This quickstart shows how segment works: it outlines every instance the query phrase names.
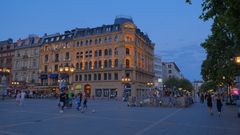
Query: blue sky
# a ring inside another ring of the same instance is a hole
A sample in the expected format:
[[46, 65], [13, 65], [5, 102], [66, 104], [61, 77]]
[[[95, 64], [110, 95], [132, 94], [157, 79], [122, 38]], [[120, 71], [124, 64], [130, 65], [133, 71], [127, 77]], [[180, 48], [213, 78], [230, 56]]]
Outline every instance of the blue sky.
[[127, 15], [132, 17], [135, 23], [140, 29], [148, 34], [151, 39], [156, 45], [154, 54], [161, 55], [163, 60], [168, 61], [175, 61], [186, 78], [192, 80], [197, 80], [201, 79], [200, 70], [202, 61], [205, 59], [205, 51], [199, 46], [210, 33], [211, 22], [204, 22], [198, 18], [201, 13], [201, 0], [194, 0], [192, 5], [185, 4], [185, 0], [117, 0], [119, 1], [113, 0], [1, 0], [0, 9], [0, 40], [4, 40], [10, 37], [16, 40], [19, 38], [23, 38], [31, 34], [36, 34], [41, 36], [45, 33], [50, 34], [60, 32], [78, 27], [93, 27], [100, 26], [103, 24], [112, 24], [116, 15]]

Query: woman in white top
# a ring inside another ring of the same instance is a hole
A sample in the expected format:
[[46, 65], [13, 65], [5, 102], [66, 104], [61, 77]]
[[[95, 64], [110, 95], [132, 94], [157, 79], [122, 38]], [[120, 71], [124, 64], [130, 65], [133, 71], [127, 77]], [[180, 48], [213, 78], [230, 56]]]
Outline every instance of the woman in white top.
[[20, 105], [21, 95], [19, 91], [17, 91], [16, 97], [16, 101], [17, 105]]

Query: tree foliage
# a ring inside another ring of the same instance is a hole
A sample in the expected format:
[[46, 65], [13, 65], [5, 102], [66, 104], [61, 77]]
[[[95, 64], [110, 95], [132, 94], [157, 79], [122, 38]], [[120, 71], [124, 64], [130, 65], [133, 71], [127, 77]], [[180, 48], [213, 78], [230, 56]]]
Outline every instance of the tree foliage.
[[207, 81], [209, 82], [205, 82], [201, 85], [200, 90], [202, 92], [206, 92], [210, 90], [216, 90], [217, 87], [215, 86], [217, 86], [215, 82], [211, 81]]
[[167, 88], [174, 89], [180, 88], [192, 91], [193, 89], [192, 83], [188, 80], [186, 79], [180, 79], [173, 77], [172, 77], [168, 79], [164, 82], [164, 86], [165, 84]]
[[[202, 13], [199, 18], [205, 21], [212, 20], [213, 22], [211, 30], [211, 35], [200, 45], [206, 50], [207, 56], [204, 62], [203, 60], [201, 73], [204, 80], [207, 81], [212, 81], [216, 84], [222, 83], [226, 83], [232, 85], [234, 81], [234, 77], [239, 71], [236, 64], [234, 63], [233, 59], [235, 55], [240, 49], [240, 0], [202, 0]], [[188, 0], [185, 2], [192, 3]]]

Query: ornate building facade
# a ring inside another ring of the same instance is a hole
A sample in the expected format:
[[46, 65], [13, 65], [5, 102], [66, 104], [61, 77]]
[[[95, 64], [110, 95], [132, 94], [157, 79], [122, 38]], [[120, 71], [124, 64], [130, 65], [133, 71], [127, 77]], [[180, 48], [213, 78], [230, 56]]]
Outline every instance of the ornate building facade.
[[[46, 36], [44, 37], [40, 52], [40, 72], [41, 85], [57, 86], [59, 81], [63, 80], [67, 81], [75, 92], [84, 92], [88, 97], [105, 98], [118, 98], [141, 95], [147, 88], [147, 82], [153, 82], [154, 76], [154, 45], [148, 37], [136, 27], [131, 18], [116, 18], [114, 24], [110, 25], [104, 25], [100, 27], [92, 28], [77, 28], [70, 31], [67, 31], [63, 34], [58, 34]], [[71, 73], [72, 66], [74, 69]]]
[[32, 35], [24, 39], [20, 39], [16, 42], [16, 46], [13, 59], [13, 71], [12, 73], [13, 77], [13, 81], [17, 81], [25, 84], [25, 83], [29, 85], [37, 85], [39, 76], [38, 74], [39, 70], [39, 52], [41, 43], [39, 42], [41, 41], [39, 37], [34, 35]]
[[0, 85], [2, 82], [2, 80], [5, 80], [7, 84], [8, 85], [9, 85], [12, 79], [11, 73], [12, 71], [12, 61], [14, 54], [14, 49], [15, 47], [12, 39], [7, 39], [9, 40], [0, 41]]

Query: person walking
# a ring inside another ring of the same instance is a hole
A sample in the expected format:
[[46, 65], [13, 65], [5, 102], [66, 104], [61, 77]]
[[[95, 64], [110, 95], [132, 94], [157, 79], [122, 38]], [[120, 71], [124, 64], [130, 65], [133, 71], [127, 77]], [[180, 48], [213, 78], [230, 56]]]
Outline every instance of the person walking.
[[211, 114], [209, 115], [213, 115], [212, 108], [212, 98], [210, 94], [208, 94], [207, 97], [206, 101], [207, 99], [208, 112]]
[[217, 112], [218, 110], [218, 115], [220, 118], [222, 107], [222, 100], [220, 94], [218, 94], [216, 100]]
[[26, 94], [22, 89], [20, 96], [20, 106], [23, 106]]
[[85, 111], [87, 108], [87, 96], [85, 94], [83, 104], [82, 112], [86, 112]]
[[204, 101], [204, 96], [205, 95], [201, 94], [200, 99], [200, 100], [203, 105]]
[[19, 91], [16, 91], [16, 104], [19, 106], [20, 105], [21, 95]]
[[60, 107], [60, 111], [58, 112], [63, 113], [64, 108], [66, 103], [66, 98], [67, 96], [64, 90], [60, 95], [60, 99], [59, 103]]
[[75, 108], [79, 111], [81, 106], [82, 98], [82, 93], [78, 93], [76, 100], [77, 104], [77, 108]]

